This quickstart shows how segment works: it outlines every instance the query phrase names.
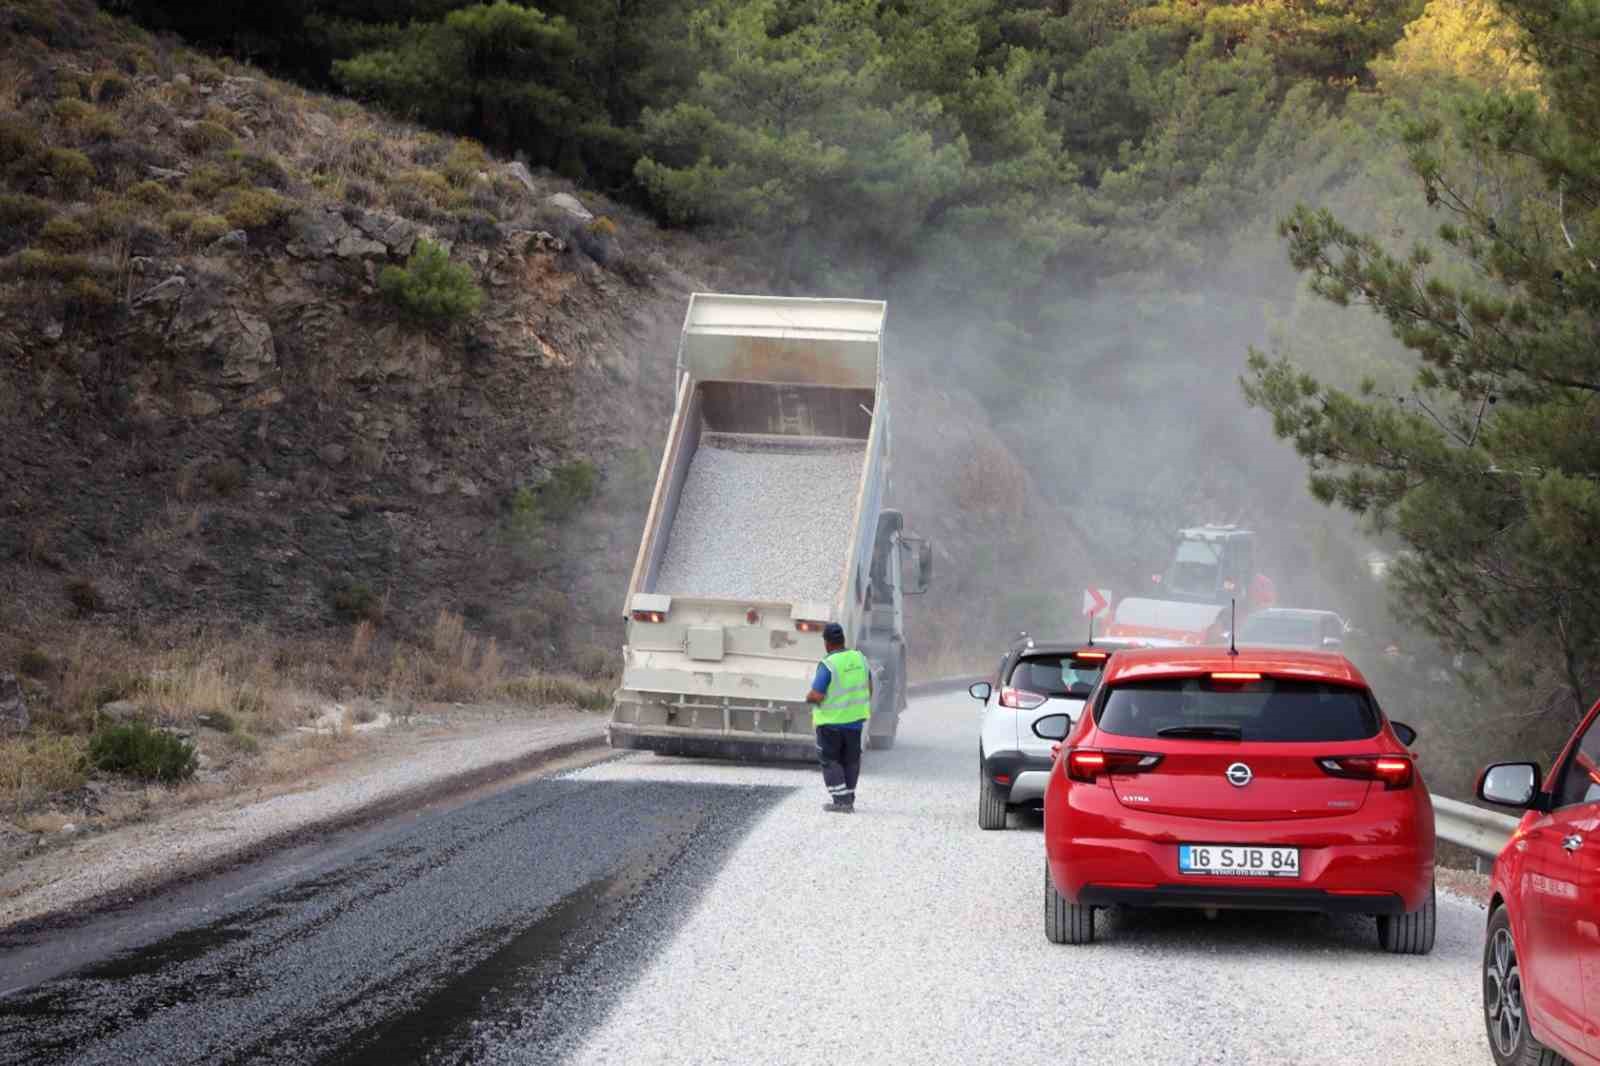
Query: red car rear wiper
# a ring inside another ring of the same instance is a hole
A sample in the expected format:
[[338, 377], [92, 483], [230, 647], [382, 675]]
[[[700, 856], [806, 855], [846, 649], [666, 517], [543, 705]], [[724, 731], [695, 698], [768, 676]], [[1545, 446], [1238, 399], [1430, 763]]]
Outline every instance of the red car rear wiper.
[[1239, 741], [1243, 739], [1241, 726], [1226, 724], [1192, 724], [1164, 728], [1157, 730], [1156, 735], [1161, 738], [1185, 738], [1231, 740]]

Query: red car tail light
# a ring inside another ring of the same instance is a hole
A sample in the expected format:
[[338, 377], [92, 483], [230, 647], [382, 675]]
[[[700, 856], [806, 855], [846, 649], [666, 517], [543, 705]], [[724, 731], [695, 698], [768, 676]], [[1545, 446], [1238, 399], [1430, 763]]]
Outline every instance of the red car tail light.
[[1408, 788], [1414, 779], [1414, 771], [1411, 759], [1398, 756], [1337, 756], [1317, 759], [1320, 768], [1332, 776], [1383, 782], [1387, 790]]
[[1107, 751], [1091, 749], [1073, 749], [1068, 753], [1066, 770], [1068, 777], [1076, 781], [1091, 782], [1106, 774], [1129, 774], [1149, 771], [1161, 762], [1162, 756], [1158, 754], [1121, 751]]
[[1046, 700], [1046, 696], [1025, 690], [1009, 687], [1002, 687], [1000, 695], [1000, 702], [1002, 706], [1015, 709], [1030, 710], [1041, 706]]

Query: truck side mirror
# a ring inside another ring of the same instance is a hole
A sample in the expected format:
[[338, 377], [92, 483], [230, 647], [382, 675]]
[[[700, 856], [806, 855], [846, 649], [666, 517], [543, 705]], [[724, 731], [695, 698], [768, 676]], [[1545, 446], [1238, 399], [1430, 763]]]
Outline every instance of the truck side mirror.
[[915, 576], [904, 581], [903, 594], [910, 595], [922, 594], [927, 591], [931, 582], [932, 568], [932, 558], [931, 545], [924, 539], [920, 537], [902, 535], [901, 542], [912, 550], [915, 566]]

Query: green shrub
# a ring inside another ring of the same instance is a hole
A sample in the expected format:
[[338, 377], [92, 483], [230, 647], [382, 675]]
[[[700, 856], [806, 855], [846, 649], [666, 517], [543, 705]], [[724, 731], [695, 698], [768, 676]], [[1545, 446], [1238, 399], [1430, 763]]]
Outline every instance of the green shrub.
[[[109, 103], [117, 101], [125, 97], [132, 88], [128, 79], [117, 73], [105, 73], [100, 76], [99, 85], [95, 93], [95, 99], [100, 103]], [[135, 67], [137, 70], [137, 57], [135, 57]]]
[[98, 770], [171, 784], [193, 777], [198, 763], [196, 750], [191, 743], [143, 723], [138, 721], [103, 727], [90, 737], [89, 760]]
[[240, 732], [232, 732], [227, 735], [225, 743], [233, 751], [240, 754], [249, 756], [258, 755], [262, 747], [260, 740], [251, 734]]
[[237, 183], [237, 175], [233, 170], [214, 163], [207, 163], [195, 168], [185, 180], [184, 187], [192, 195], [201, 200], [211, 200], [225, 189]]
[[140, 213], [135, 204], [127, 200], [113, 197], [102, 199], [95, 204], [87, 216], [87, 226], [93, 237], [99, 240], [109, 240], [122, 237], [130, 232]]
[[77, 150], [57, 147], [49, 149], [46, 158], [46, 166], [52, 177], [66, 187], [75, 188], [88, 183], [94, 179], [96, 173], [93, 164], [83, 152]]
[[11, 169], [22, 169], [30, 165], [44, 147], [37, 127], [22, 115], [14, 113], [0, 114], [0, 161], [8, 161]]
[[148, 180], [135, 183], [126, 191], [126, 195], [134, 201], [159, 210], [166, 210], [173, 205], [176, 197], [164, 186], [157, 181]]
[[78, 250], [88, 243], [89, 235], [83, 226], [71, 219], [63, 217], [56, 217], [49, 220], [41, 230], [39, 237], [41, 243], [55, 250], [67, 252]]
[[599, 473], [596, 467], [587, 460], [575, 460], [554, 469], [550, 480], [541, 487], [538, 494], [539, 507], [542, 513], [551, 520], [560, 521], [567, 519], [582, 505], [593, 498], [598, 487]]
[[36, 679], [46, 678], [54, 673], [55, 665], [51, 658], [44, 652], [36, 648], [31, 648], [24, 651], [19, 658], [17, 669], [22, 675]]
[[67, 598], [77, 613], [81, 616], [96, 612], [104, 608], [104, 598], [98, 587], [93, 581], [79, 576], [68, 581], [66, 587]]
[[49, 278], [65, 282], [81, 277], [92, 275], [94, 271], [92, 263], [83, 255], [61, 254], [43, 250], [30, 248], [25, 250], [16, 259], [16, 269], [24, 276], [38, 278]]
[[90, 104], [80, 99], [72, 98], [64, 98], [56, 101], [52, 108], [53, 115], [63, 126], [70, 129], [88, 120], [96, 114], [96, 109]]
[[263, 188], [251, 188], [237, 191], [231, 197], [225, 212], [226, 219], [232, 228], [250, 230], [262, 228], [276, 223], [292, 211], [293, 203], [272, 190]]
[[236, 138], [232, 131], [219, 123], [208, 120], [200, 120], [182, 130], [180, 134], [180, 141], [184, 148], [193, 154], [204, 154], [214, 151], [233, 147], [236, 142]]
[[178, 209], [167, 212], [163, 217], [163, 223], [169, 234], [175, 237], [185, 236], [199, 216], [196, 211], [185, 209]]
[[396, 177], [394, 184], [397, 190], [403, 190], [421, 201], [436, 207], [442, 207], [448, 203], [452, 192], [449, 181], [441, 174], [423, 168], [404, 172]]
[[438, 244], [419, 239], [405, 267], [386, 266], [380, 275], [379, 286], [385, 297], [410, 316], [433, 323], [447, 323], [472, 315], [482, 303], [482, 294], [466, 267], [450, 263], [447, 253]]
[[235, 149], [228, 154], [228, 158], [241, 174], [248, 176], [252, 181], [277, 189], [286, 188], [289, 183], [289, 174], [277, 159]]
[[227, 218], [217, 214], [203, 213], [196, 216], [187, 228], [187, 237], [198, 243], [209, 243], [228, 233], [234, 228]]
[[377, 624], [382, 622], [383, 608], [381, 600], [371, 587], [362, 582], [349, 582], [335, 589], [332, 596], [332, 603], [337, 613], [351, 621], [367, 620]]
[[612, 676], [619, 662], [619, 657], [606, 649], [596, 646], [589, 646], [579, 650], [574, 657], [574, 668], [579, 675], [588, 679], [599, 679]]
[[462, 139], [455, 142], [442, 167], [444, 175], [453, 186], [464, 187], [475, 183], [477, 174], [489, 170], [489, 158], [482, 146], [471, 140]]
[[43, 221], [50, 217], [52, 209], [46, 201], [26, 194], [14, 193], [0, 193], [0, 226], [31, 226]]
[[79, 309], [94, 312], [109, 310], [117, 305], [118, 301], [115, 294], [93, 278], [80, 276], [68, 284], [68, 295]]

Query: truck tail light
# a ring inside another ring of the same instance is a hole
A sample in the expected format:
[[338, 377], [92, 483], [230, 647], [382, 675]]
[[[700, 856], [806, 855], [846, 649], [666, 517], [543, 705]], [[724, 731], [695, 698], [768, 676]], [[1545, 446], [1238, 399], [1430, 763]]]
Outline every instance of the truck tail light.
[[1414, 770], [1412, 761], [1405, 757], [1384, 755], [1380, 756], [1342, 756], [1321, 758], [1317, 760], [1320, 767], [1331, 776], [1382, 782], [1387, 790], [1408, 788], [1414, 780]]
[[1145, 772], [1154, 769], [1162, 760], [1162, 755], [1151, 753], [1086, 749], [1073, 749], [1067, 753], [1067, 776], [1075, 781], [1092, 782], [1106, 774], [1129, 774]]
[[665, 612], [653, 610], [632, 610], [631, 617], [633, 621], [644, 623], [664, 623], [666, 619]]
[[826, 622], [817, 620], [796, 620], [796, 629], [800, 632], [820, 632], [826, 627]]
[[1042, 705], [1047, 698], [1043, 695], [1020, 689], [1009, 687], [1002, 687], [1000, 694], [1000, 702], [1002, 706], [1015, 709], [1032, 710]]

